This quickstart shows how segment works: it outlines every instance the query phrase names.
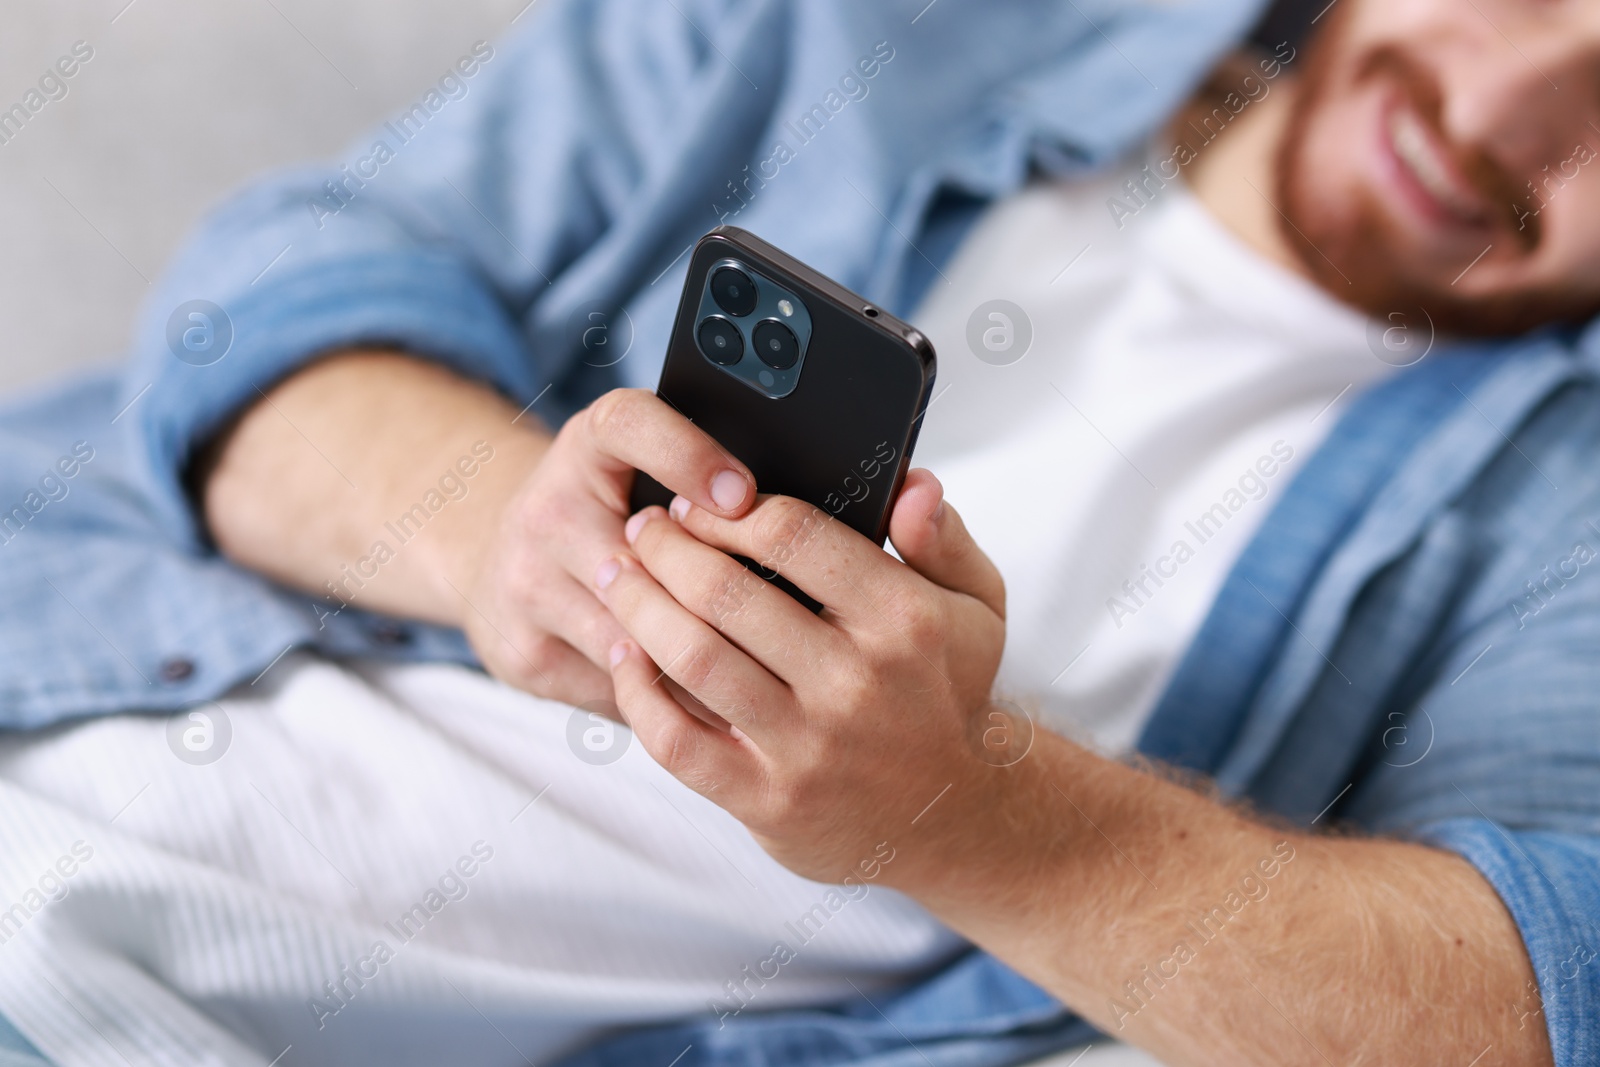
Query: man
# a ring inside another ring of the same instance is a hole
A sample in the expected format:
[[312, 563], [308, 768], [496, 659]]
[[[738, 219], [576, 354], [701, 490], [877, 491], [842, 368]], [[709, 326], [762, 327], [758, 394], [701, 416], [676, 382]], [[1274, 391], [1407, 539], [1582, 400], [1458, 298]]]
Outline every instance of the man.
[[[402, 733], [401, 704], [459, 747], [472, 723], [500, 723], [476, 743], [527, 765], [482, 683], [277, 657], [469, 659], [517, 689], [623, 717], [661, 767], [741, 820], [770, 855], [805, 879], [898, 888], [928, 910], [838, 896], [760, 956], [682, 960], [681, 983], [729, 978], [714, 1018], [602, 1044], [589, 1062], [830, 1062], [874, 1056], [999, 1063], [1088, 1038], [1080, 1018], [1173, 1064], [1245, 1061], [1584, 1063], [1596, 1060], [1596, 637], [1593, 347], [1574, 330], [1600, 305], [1598, 188], [1583, 171], [1600, 141], [1600, 18], [1585, 8], [1343, 0], [1304, 59], [1291, 47], [1223, 69], [1189, 113], [1179, 105], [1255, 13], [1240, 3], [1132, 11], [1038, 4], [883, 9], [772, 4], [619, 12], [604, 5], [557, 5], [513, 52], [476, 51], [445, 94], [347, 167], [266, 185], [217, 216], [175, 269], [116, 397], [101, 384], [18, 411], [17, 482], [54, 457], [53, 415], [86, 441], [114, 417], [128, 436], [128, 468], [103, 475], [54, 528], [10, 530], [7, 593], [43, 623], [8, 635], [5, 675], [15, 727], [218, 699], [253, 733], [228, 753], [236, 772], [296, 773], [263, 753], [292, 725], [345, 752], [294, 794], [355, 805], [332, 856], [272, 796], [284, 780], [243, 781], [328, 863], [314, 878], [235, 856], [226, 818], [189, 837], [134, 807], [115, 887], [128, 894], [135, 869], [173, 931], [125, 945], [69, 895], [21, 928], [0, 1005], [58, 1060], [92, 1059], [59, 1002], [22, 989], [57, 922], [95, 991], [134, 981], [163, 1031], [266, 1062], [290, 1026], [269, 1005], [293, 1001], [297, 1054], [326, 1061], [360, 1017], [411, 1035], [496, 1032], [523, 1057], [530, 1005], [545, 1005], [550, 1054], [613, 1026], [679, 1015], [656, 956], [629, 1003], [615, 959], [581, 955], [652, 896], [624, 894], [629, 867], [560, 874], [620, 905], [579, 922], [567, 975], [596, 980], [567, 1002], [518, 970], [517, 923], [471, 933], [465, 891], [409, 911], [435, 944], [408, 928], [348, 965], [336, 952], [268, 950], [316, 927], [278, 899], [356, 916], [386, 870], [350, 838], [416, 798], [415, 833], [445, 821], [446, 794], [398, 790], [361, 761], [359, 719]], [[923, 448], [949, 483], [914, 471], [894, 507], [893, 558], [795, 501], [761, 496], [742, 467], [645, 392], [666, 332], [685, 244], [719, 218], [751, 228], [876, 300], [926, 323], [944, 358]], [[669, 921], [726, 934], [735, 917], [766, 934], [786, 912], [745, 899], [794, 891], [643, 768], [548, 787], [582, 817], [612, 789], [663, 800], [622, 809], [656, 836], [682, 814], [711, 848]], [[8, 766], [17, 809], [51, 826], [106, 826], [123, 815], [80, 772], [140, 758], [119, 716], [16, 742]], [[814, 617], [731, 562], [729, 551], [763, 560], [826, 605]], [[670, 512], [625, 513], [634, 468], [681, 494]], [[1415, 353], [1394, 334], [1511, 336], [1545, 327], [1532, 339]], [[239, 965], [201, 961], [193, 928], [229, 930]], [[437, 771], [429, 744], [407, 732], [388, 765]], [[617, 358], [581, 340], [597, 320], [641, 350]], [[832, 922], [858, 923], [858, 958], [814, 934]], [[1002, 339], [1023, 310], [1040, 321], [1034, 352]], [[461, 880], [518, 854], [484, 846], [459, 866]], [[1213, 777], [1221, 797], [1176, 784], [1159, 764]], [[172, 787], [169, 818], [223, 779]], [[248, 911], [218, 879], [280, 894]], [[1008, 692], [1086, 743], [1038, 729]], [[1134, 738], [1154, 766], [1107, 759]], [[946, 927], [992, 953], [958, 957]], [[940, 967], [892, 999], [883, 985]], [[1319, 835], [1335, 819], [1374, 836]]]

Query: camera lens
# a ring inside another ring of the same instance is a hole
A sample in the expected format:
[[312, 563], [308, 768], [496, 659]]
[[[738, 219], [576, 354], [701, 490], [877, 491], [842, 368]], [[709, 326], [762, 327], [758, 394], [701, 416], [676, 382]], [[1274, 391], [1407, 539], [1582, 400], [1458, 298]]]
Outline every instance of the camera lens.
[[776, 319], [766, 319], [757, 324], [753, 332], [753, 341], [756, 352], [762, 362], [775, 370], [785, 370], [794, 366], [799, 356], [799, 345], [794, 333]]
[[710, 284], [711, 294], [717, 306], [730, 315], [741, 317], [748, 315], [754, 310], [757, 302], [757, 291], [752, 279], [744, 272], [732, 267], [722, 267], [713, 274]]
[[704, 354], [714, 362], [725, 366], [737, 363], [743, 356], [743, 339], [739, 330], [730, 321], [713, 315], [704, 320], [698, 328], [697, 335], [699, 346]]

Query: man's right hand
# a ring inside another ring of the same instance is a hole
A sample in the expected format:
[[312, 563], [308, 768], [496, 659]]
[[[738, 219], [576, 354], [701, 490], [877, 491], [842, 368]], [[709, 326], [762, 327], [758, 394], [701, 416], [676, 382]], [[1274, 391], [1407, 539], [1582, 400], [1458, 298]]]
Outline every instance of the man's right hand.
[[605, 395], [567, 421], [536, 466], [505, 505], [473, 571], [460, 623], [490, 673], [522, 689], [575, 704], [613, 696], [607, 653], [626, 633], [592, 591], [596, 566], [627, 548], [624, 532], [635, 469], [646, 472], [668, 488], [716, 514], [733, 518], [746, 512], [756, 493], [750, 472], [699, 429], [649, 391], [620, 388]]
[[[329, 355], [274, 386], [210, 447], [197, 470], [207, 525], [225, 555], [288, 586], [328, 598], [330, 589], [359, 608], [462, 628], [490, 673], [521, 689], [574, 704], [612, 697], [607, 651], [624, 633], [591, 591], [595, 566], [624, 549], [629, 491], [637, 468], [706, 510], [733, 518], [747, 511], [756, 494], [751, 473], [677, 412], [646, 390], [614, 390], [574, 415], [555, 436], [487, 386], [422, 360], [395, 352], [357, 351]], [[375, 569], [356, 565], [373, 552], [375, 540], [396, 541], [390, 527], [462, 459], [486, 444], [495, 451], [454, 497]], [[353, 569], [366, 576], [357, 583], [347, 579]]]

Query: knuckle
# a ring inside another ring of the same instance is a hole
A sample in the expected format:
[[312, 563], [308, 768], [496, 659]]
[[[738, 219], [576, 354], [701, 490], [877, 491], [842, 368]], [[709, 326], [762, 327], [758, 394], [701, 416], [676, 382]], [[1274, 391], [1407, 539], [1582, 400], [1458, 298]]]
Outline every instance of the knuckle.
[[615, 642], [626, 636], [613, 615], [597, 607], [582, 611], [582, 618], [577, 621], [573, 629], [576, 640], [581, 641], [584, 648], [591, 650], [591, 654], [603, 656]]
[[546, 562], [524, 556], [509, 562], [481, 580], [493, 583], [489, 595], [496, 608], [491, 615], [505, 619], [510, 625], [528, 628], [529, 632], [540, 632], [551, 629], [559, 617], [549, 610], [555, 596], [559, 592], [562, 573]]
[[720, 701], [717, 713], [728, 722], [746, 732], [758, 729], [762, 721], [760, 717], [762, 704], [754, 695], [741, 687]]
[[581, 518], [578, 503], [573, 494], [567, 491], [530, 493], [517, 501], [515, 519], [518, 537], [546, 541], [550, 531], [561, 531], [570, 529]]
[[697, 745], [694, 732], [686, 722], [676, 721], [662, 727], [655, 738], [655, 749], [652, 754], [659, 764], [670, 773], [680, 777], [692, 769]]
[[759, 562], [769, 568], [774, 568], [802, 553], [820, 528], [820, 512], [814, 507], [791, 498], [773, 498], [762, 504], [753, 530], [756, 548], [760, 554]]
[[914, 588], [898, 587], [881, 594], [879, 600], [879, 609], [894, 629], [914, 643], [934, 639], [940, 634], [942, 627], [939, 608], [923, 591]]
[[761, 580], [743, 566], [730, 559], [718, 566], [719, 573], [713, 585], [706, 595], [703, 605], [705, 619], [720, 630], [742, 613], [759, 592], [757, 585]]
[[[841, 713], [849, 715], [869, 713], [873, 703], [883, 698], [885, 687], [875, 671], [868, 664], [852, 661], [840, 665], [837, 686], [837, 707]], [[831, 735], [824, 734], [823, 740], [831, 740]]]
[[804, 811], [808, 789], [803, 775], [791, 773], [768, 783], [765, 805], [771, 823], [780, 826], [792, 824], [796, 815]]
[[592, 434], [597, 440], [612, 441], [625, 435], [636, 416], [638, 407], [636, 391], [627, 389], [614, 389], [598, 397], [588, 408], [588, 423]]
[[697, 693], [705, 689], [712, 681], [717, 673], [718, 657], [710, 640], [705, 635], [697, 635], [690, 638], [677, 655], [672, 674], [683, 687], [692, 693]]
[[792, 822], [796, 820], [808, 821], [814, 818], [818, 812], [826, 810], [837, 793], [837, 782], [830, 779], [826, 771], [817, 768], [820, 758], [813, 761], [789, 774], [779, 788], [779, 804], [785, 815], [785, 822]]
[[508, 647], [500, 638], [491, 635], [490, 639], [501, 646], [485, 657], [487, 662], [492, 664], [492, 673], [517, 688], [540, 695], [550, 695], [551, 675], [525, 642]]
[[[626, 543], [626, 551], [648, 570], [660, 566], [668, 554], [660, 528], [663, 524], [648, 516], [635, 533], [633, 540]], [[618, 537], [624, 536], [625, 527], [623, 523], [618, 523]], [[633, 516], [624, 521], [632, 521]]]
[[[509, 542], [515, 546], [520, 546], [533, 538], [537, 538], [544, 529], [567, 521], [565, 501], [561, 500], [559, 495], [524, 493], [513, 498], [506, 507], [497, 533], [502, 544]], [[551, 514], [551, 508], [558, 510], [562, 514]]]
[[659, 561], [670, 555], [671, 539], [675, 535], [674, 523], [658, 508], [652, 508], [653, 513], [639, 530], [632, 546], [634, 552], [642, 561], [653, 560]]
[[502, 678], [513, 687], [538, 696], [546, 696], [549, 688], [541, 677], [530, 669], [520, 660], [513, 657], [502, 673]]
[[558, 639], [546, 631], [536, 631], [525, 637], [519, 651], [525, 666], [532, 668], [536, 672], [544, 672], [553, 667], [558, 656]]
[[943, 640], [946, 631], [946, 627], [943, 613], [937, 606], [924, 601], [920, 607], [913, 610], [906, 624], [906, 631], [911, 642], [920, 649], [939, 645]]

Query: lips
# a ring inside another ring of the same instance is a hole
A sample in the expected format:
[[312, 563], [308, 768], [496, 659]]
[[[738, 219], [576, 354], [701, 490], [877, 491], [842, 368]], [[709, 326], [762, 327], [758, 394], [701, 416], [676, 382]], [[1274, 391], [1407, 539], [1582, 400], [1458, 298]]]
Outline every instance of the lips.
[[1469, 182], [1436, 133], [1406, 101], [1396, 98], [1385, 110], [1383, 126], [1387, 151], [1392, 158], [1402, 190], [1432, 221], [1482, 227], [1491, 219], [1491, 208], [1482, 194]]

